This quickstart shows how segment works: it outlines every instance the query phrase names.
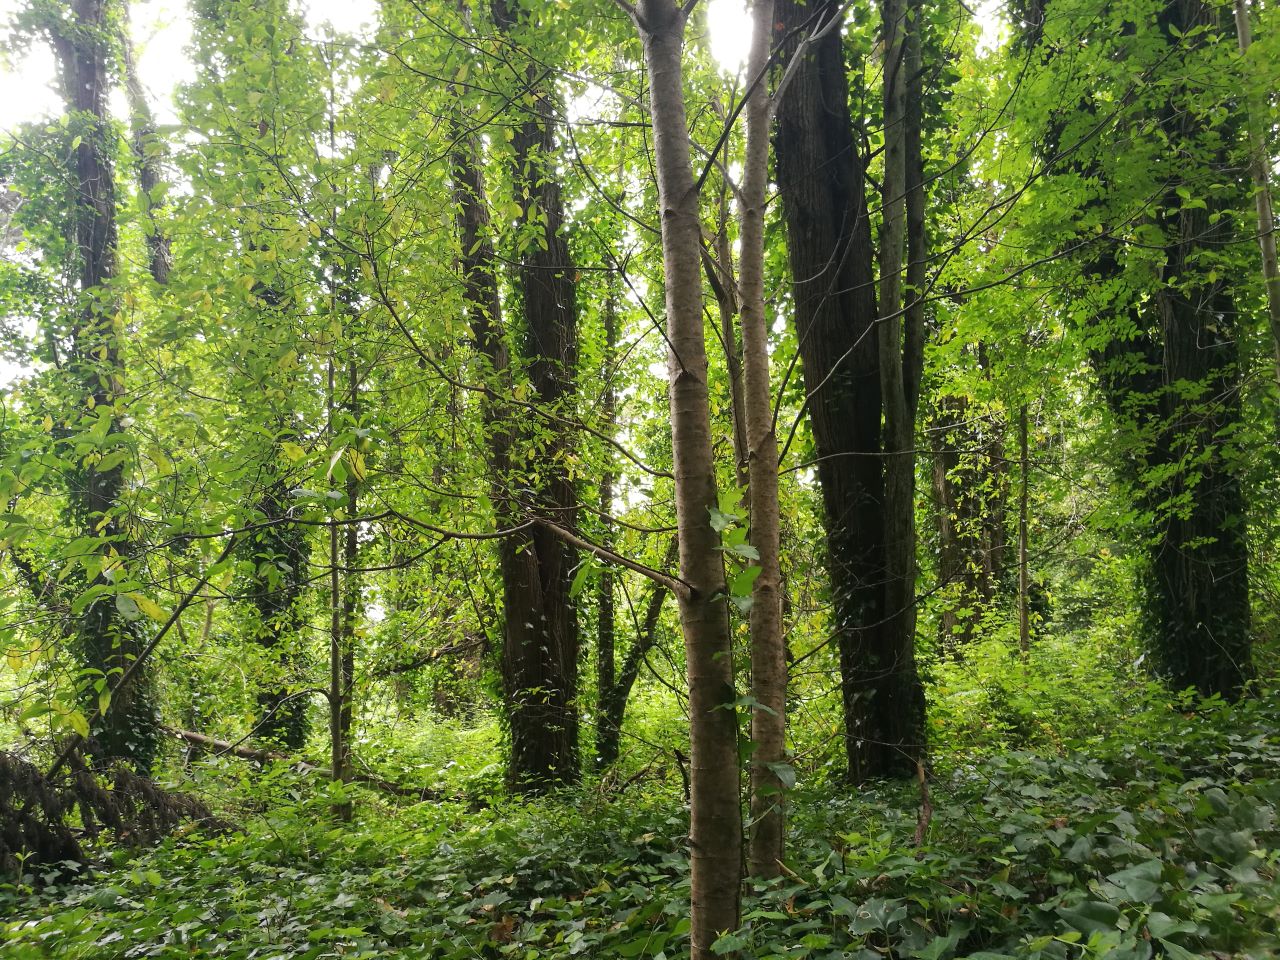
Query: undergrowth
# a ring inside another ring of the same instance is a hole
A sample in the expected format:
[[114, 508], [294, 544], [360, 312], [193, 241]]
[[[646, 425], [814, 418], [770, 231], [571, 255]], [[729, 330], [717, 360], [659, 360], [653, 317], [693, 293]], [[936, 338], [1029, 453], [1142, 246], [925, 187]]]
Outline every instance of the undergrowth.
[[[1265, 957], [1277, 954], [1280, 774], [1279, 711], [1273, 697], [1236, 707], [1152, 708], [1076, 745], [1007, 752], [938, 770], [931, 787], [933, 813], [923, 845], [913, 847], [919, 798], [916, 787], [888, 786], [852, 792], [830, 785], [802, 784], [794, 794], [787, 876], [747, 891], [742, 928], [723, 937], [718, 949], [750, 958], [1032, 958]], [[483, 810], [446, 802], [395, 808], [366, 795], [351, 824], [332, 819], [332, 797], [281, 769], [255, 785], [271, 802], [241, 801], [243, 832], [215, 837], [175, 837], [141, 857], [121, 853], [80, 883], [42, 886], [29, 876], [0, 892], [0, 954], [7, 958], [213, 957], [264, 960], [342, 957], [462, 958], [677, 957], [687, 952], [687, 826], [677, 783], [641, 779], [614, 798], [592, 789], [524, 806], [499, 802]]]

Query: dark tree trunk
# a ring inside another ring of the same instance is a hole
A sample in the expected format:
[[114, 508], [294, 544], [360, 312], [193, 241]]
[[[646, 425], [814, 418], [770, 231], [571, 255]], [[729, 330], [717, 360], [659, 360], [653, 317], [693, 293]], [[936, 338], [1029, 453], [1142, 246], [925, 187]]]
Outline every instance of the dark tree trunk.
[[[656, 643], [661, 612], [669, 590], [654, 582], [650, 587], [643, 617], [637, 634], [628, 650], [616, 677], [608, 687], [601, 686], [599, 707], [600, 719], [597, 734], [597, 754], [599, 767], [604, 768], [616, 761], [620, 751], [621, 732], [630, 695], [648, 653]], [[674, 540], [663, 568], [669, 567], [677, 558]]]
[[258, 736], [298, 751], [305, 743], [308, 731], [306, 698], [293, 695], [291, 689], [298, 662], [298, 649], [305, 623], [302, 602], [307, 586], [310, 545], [304, 529], [288, 523], [277, 523], [285, 518], [287, 506], [284, 486], [278, 482], [264, 494], [259, 504], [259, 513], [264, 521], [274, 523], [255, 534], [246, 544], [256, 568], [248, 586], [247, 597], [257, 615], [253, 636], [262, 647], [269, 651], [279, 668], [279, 676], [257, 694], [259, 718], [255, 728]]
[[[1199, 0], [1169, 0], [1154, 23], [1170, 50], [1155, 88], [1165, 98], [1129, 124], [1156, 121], [1169, 154], [1168, 188], [1152, 221], [1164, 234], [1164, 268], [1145, 291], [1128, 291], [1095, 320], [1105, 341], [1092, 355], [1103, 393], [1129, 442], [1120, 471], [1138, 505], [1151, 519], [1155, 530], [1144, 545], [1143, 616], [1154, 668], [1174, 688], [1237, 699], [1253, 674], [1248, 587], [1247, 505], [1230, 439], [1242, 421], [1238, 340], [1234, 334], [1235, 306], [1229, 286], [1204, 262], [1233, 242], [1228, 211], [1244, 206], [1227, 154], [1230, 127], [1247, 118], [1229, 118], [1214, 130], [1194, 102], [1196, 89], [1177, 80], [1185, 72], [1180, 49], [1192, 54], [1212, 37], [1225, 35], [1221, 9]], [[1126, 251], [1106, 238], [1093, 248], [1084, 270], [1096, 289], [1124, 289]], [[1023, 40], [1029, 45], [1039, 44], [1046, 19], [1044, 2], [1032, 3]], [[1073, 170], [1108, 186], [1103, 156], [1077, 160]], [[1050, 128], [1045, 153], [1056, 151], [1061, 129]], [[1042, 61], [1049, 66], [1061, 52], [1045, 49]], [[1202, 205], [1184, 204], [1183, 195], [1202, 199]], [[1231, 190], [1206, 190], [1230, 184]]]
[[[1134, 438], [1122, 469], [1140, 506], [1153, 518], [1155, 530], [1146, 547], [1144, 621], [1156, 671], [1173, 687], [1235, 700], [1253, 674], [1248, 586], [1247, 505], [1230, 439], [1241, 422], [1239, 352], [1232, 321], [1237, 315], [1229, 286], [1205, 267], [1205, 256], [1232, 243], [1231, 216], [1213, 217], [1244, 201], [1238, 193], [1205, 192], [1204, 171], [1231, 169], [1221, 145], [1208, 160], [1201, 158], [1177, 171], [1155, 219], [1165, 238], [1165, 266], [1149, 295], [1128, 308], [1127, 326], [1139, 333], [1112, 340], [1093, 357], [1106, 396], [1118, 420]], [[1157, 118], [1170, 148], [1194, 157], [1206, 141], [1205, 121], [1186, 104], [1195, 91], [1174, 84]], [[1171, 0], [1157, 21], [1167, 43], [1193, 49], [1206, 35], [1188, 33], [1201, 26], [1222, 35], [1221, 11], [1199, 0]], [[1103, 245], [1088, 270], [1101, 280], [1121, 276], [1122, 249]], [[1184, 204], [1178, 188], [1204, 197], [1204, 206]]]
[[932, 480], [938, 527], [938, 582], [953, 598], [941, 611], [939, 638], [944, 651], [962, 657], [965, 645], [975, 638], [984, 618], [996, 598], [1006, 550], [1005, 514], [1006, 482], [1003, 465], [1004, 451], [1003, 423], [995, 417], [975, 411], [963, 396], [943, 396], [937, 400], [929, 433], [933, 449]]
[[[839, 28], [807, 47], [778, 108], [775, 146], [778, 188], [783, 201], [795, 297], [795, 317], [810, 419], [818, 454], [835, 630], [838, 636], [849, 777], [855, 782], [883, 776], [915, 777], [923, 697], [912, 659], [903, 657], [886, 625], [884, 495], [881, 432], [881, 395], [871, 232], [865, 198], [865, 164], [856, 147], [849, 103], [849, 86]], [[827, 0], [807, 5], [781, 0], [777, 14], [787, 33], [812, 31], [816, 14], [822, 23], [837, 15], [840, 4]]]
[[[110, 0], [73, 0], [67, 20], [50, 17], [48, 30], [58, 61], [73, 134], [79, 139], [73, 153], [73, 190], [70, 213], [72, 241], [78, 263], [79, 314], [72, 323], [70, 356], [66, 367], [82, 389], [80, 409], [86, 411], [79, 430], [108, 419], [108, 439], [121, 433], [124, 363], [122, 353], [124, 329], [116, 320], [111, 285], [117, 273], [117, 214], [113, 161], [116, 143], [107, 103], [110, 90]], [[93, 725], [91, 747], [100, 761], [128, 760], [144, 773], [150, 770], [158, 745], [156, 710], [148, 671], [142, 671], [116, 695], [105, 716]], [[120, 509], [124, 480], [122, 464], [104, 470], [88, 464], [72, 474], [68, 494], [72, 510], [85, 535], [101, 542], [104, 562], [109, 547], [127, 559], [132, 552]], [[137, 622], [127, 619], [109, 594], [90, 605], [81, 618], [76, 641], [85, 666], [102, 671], [110, 684], [132, 663], [143, 645]], [[97, 705], [97, 691], [88, 688], [85, 711], [92, 714]]]
[[[579, 646], [578, 621], [570, 590], [577, 551], [542, 526], [502, 541], [506, 624], [501, 663], [511, 742], [508, 782], [517, 792], [538, 792], [579, 779], [579, 723], [577, 699]], [[512, 171], [517, 201], [521, 208], [520, 230], [538, 233], [521, 258], [518, 277], [518, 302], [523, 314], [522, 349], [534, 395], [544, 410], [562, 412], [574, 397], [577, 356], [576, 274], [565, 237], [564, 208], [554, 167], [556, 119], [554, 92], [541, 65], [531, 61], [521, 66], [525, 81], [514, 102], [530, 102], [514, 133]], [[566, 466], [574, 438], [558, 419], [550, 422], [549, 438], [512, 447], [513, 466], [521, 474], [518, 512], [545, 518], [563, 527], [574, 527], [577, 515], [577, 491]], [[518, 45], [524, 27], [525, 11], [514, 0], [492, 0], [491, 11], [498, 28]]]
[[[597, 714], [595, 762], [597, 769], [605, 769], [616, 760], [619, 752], [620, 722], [615, 725], [606, 710], [615, 687], [615, 648], [616, 644], [615, 579], [613, 564], [605, 564], [601, 572], [598, 587], [597, 634]], [[601, 372], [604, 384], [602, 403], [602, 429], [611, 439], [616, 429], [617, 393], [614, 380], [617, 348], [617, 312], [618, 294], [611, 277], [608, 298], [604, 313], [604, 353]], [[599, 507], [605, 526], [603, 545], [608, 549], [613, 550], [613, 526], [611, 521], [616, 481], [612, 451], [606, 451], [607, 465], [600, 482]]]

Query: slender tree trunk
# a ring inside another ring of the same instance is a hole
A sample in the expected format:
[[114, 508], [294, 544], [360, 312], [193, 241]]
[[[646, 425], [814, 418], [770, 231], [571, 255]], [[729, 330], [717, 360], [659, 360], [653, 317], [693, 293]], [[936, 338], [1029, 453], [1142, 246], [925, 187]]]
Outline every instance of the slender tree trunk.
[[[748, 485], [748, 444], [744, 410], [743, 383], [743, 359], [737, 332], [739, 309], [738, 296], [735, 288], [732, 251], [725, 223], [727, 212], [722, 212], [720, 225], [714, 241], [715, 260], [704, 249], [703, 258], [705, 273], [716, 301], [720, 326], [720, 338], [729, 380], [735, 476], [739, 488], [746, 489]], [[719, 198], [722, 211], [728, 210], [727, 188]]]
[[[354, 709], [354, 687], [356, 640], [361, 608], [361, 581], [359, 573], [359, 526], [355, 523], [346, 523], [343, 533], [342, 607], [340, 673], [341, 695], [339, 717], [341, 731], [342, 759], [340, 770], [344, 778], [349, 777]], [[360, 423], [361, 407], [359, 373], [354, 346], [348, 344], [349, 358], [347, 370], [348, 390], [345, 414], [352, 424]], [[345, 486], [346, 502], [345, 513], [348, 520], [359, 515], [360, 472], [355, 465], [358, 451], [353, 446], [346, 451], [350, 461]], [[343, 808], [343, 816], [350, 816], [350, 806]]]
[[[1257, 218], [1257, 229], [1263, 277], [1266, 288], [1270, 326], [1275, 353], [1276, 379], [1280, 385], [1280, 264], [1277, 259], [1277, 248], [1271, 190], [1271, 161], [1265, 137], [1258, 119], [1258, 114], [1265, 111], [1265, 106], [1250, 102], [1247, 107], [1250, 151], [1250, 171], [1253, 183]], [[1252, 33], [1247, 0], [1234, 0], [1234, 15], [1239, 51], [1246, 56], [1252, 42]]]
[[[158, 134], [155, 120], [137, 69], [135, 52], [126, 21], [121, 38], [121, 46], [130, 119], [131, 144], [138, 175], [138, 183], [145, 221], [146, 239], [149, 254], [148, 263], [153, 279], [162, 286], [167, 284], [171, 267], [170, 243], [159, 217], [164, 187], [163, 168], [165, 144]], [[123, 8], [127, 17], [128, 3]]]
[[[750, 515], [750, 541], [757, 551], [760, 571], [753, 584], [750, 616], [752, 693], [756, 701], [751, 718], [750, 813], [749, 869], [754, 876], [769, 878], [779, 875], [784, 852], [785, 830], [784, 796], [785, 786], [777, 771], [785, 763], [786, 703], [786, 665], [782, 626], [778, 481], [778, 446], [774, 427], [764, 280], [764, 222], [768, 179], [771, 102], [763, 82], [754, 89], [746, 105], [746, 152], [741, 196], [740, 255], [739, 277], [742, 297], [743, 399], [746, 425]], [[746, 76], [755, 78], [767, 68], [774, 26], [774, 0], [755, 0], [752, 11], [753, 31]]]
[[[110, 90], [110, 0], [71, 0], [69, 18], [49, 17], [46, 26], [56, 55], [75, 145], [72, 154], [71, 236], [78, 267], [79, 314], [71, 321], [71, 346], [66, 368], [78, 382], [82, 393], [81, 420], [72, 429], [85, 430], [107, 418], [109, 438], [122, 433], [124, 390], [123, 323], [117, 318], [111, 286], [117, 275], [117, 206], [113, 160], [116, 150], [107, 100]], [[144, 773], [149, 771], [157, 749], [156, 710], [148, 670], [143, 670], [118, 695], [92, 731], [91, 748], [100, 761], [128, 760]], [[105, 569], [110, 549], [127, 560], [133, 551], [120, 512], [124, 482], [123, 463], [103, 470], [89, 463], [73, 473], [67, 495], [74, 515], [85, 535], [100, 543]], [[110, 680], [129, 668], [143, 646], [137, 622], [125, 618], [110, 594], [92, 603], [80, 618], [76, 643], [85, 666], [100, 670]], [[97, 702], [97, 691], [87, 690], [86, 711], [92, 714]], [[100, 572], [93, 583], [105, 582]]]
[[708, 519], [718, 500], [709, 412], [708, 373], [702, 318], [700, 197], [693, 176], [682, 80], [682, 52], [686, 15], [674, 0], [641, 0], [634, 6], [650, 84], [650, 111], [659, 194], [666, 300], [670, 404], [681, 578], [688, 587], [680, 598], [681, 621], [685, 640], [690, 712], [691, 882], [691, 955], [694, 960], [710, 960], [716, 935], [739, 925], [739, 892], [742, 864], [742, 826], [732, 650], [725, 596], [726, 584], [719, 540]]
[[[652, 581], [636, 634], [612, 683], [600, 691], [600, 705], [601, 721], [598, 730], [597, 751], [602, 768], [615, 762], [619, 754], [621, 732], [630, 695], [648, 653], [656, 644], [661, 613], [669, 591], [662, 585]], [[669, 569], [678, 561], [678, 541], [673, 537], [661, 567], [664, 571]]]
[[1028, 545], [1029, 523], [1029, 428], [1027, 403], [1020, 405], [1018, 424], [1020, 467], [1018, 534], [1018, 599], [1019, 649], [1024, 658], [1030, 654], [1030, 590]]
[[[329, 598], [329, 686], [331, 769], [333, 781], [346, 782], [348, 747], [345, 741], [346, 728], [343, 718], [347, 693], [345, 682], [345, 630], [344, 601], [341, 576], [342, 557], [341, 546], [341, 529], [336, 517], [328, 524]], [[336, 360], [331, 352], [327, 372], [327, 413], [330, 436], [336, 435]], [[348, 810], [344, 804], [336, 808], [339, 816], [345, 818]]]
[[[916, 561], [914, 516], [915, 476], [915, 392], [911, 384], [919, 382], [919, 373], [907, 368], [908, 356], [915, 365], [920, 359], [904, 345], [904, 321], [908, 298], [918, 300], [923, 290], [905, 291], [903, 274], [908, 222], [908, 194], [920, 191], [920, 172], [911, 168], [908, 156], [909, 124], [919, 113], [907, 111], [912, 66], [918, 74], [918, 51], [910, 64], [907, 52], [918, 47], [918, 14], [903, 0], [882, 0], [885, 148], [880, 255], [880, 289], [878, 335], [880, 383], [884, 410], [885, 496], [885, 649], [874, 665], [884, 673], [878, 697], [888, 700], [893, 713], [885, 718], [893, 732], [890, 747], [903, 755], [893, 766], [914, 769], [924, 752], [924, 697], [916, 670], [914, 650]], [[912, 330], [906, 341], [919, 344], [923, 337]], [[924, 252], [919, 239], [912, 245], [919, 258]], [[923, 322], [919, 309], [911, 312], [917, 323]]]
[[[613, 564], [604, 564], [598, 584], [597, 639], [596, 657], [597, 675], [597, 714], [595, 763], [598, 770], [604, 770], [617, 759], [619, 747], [619, 730], [613, 725], [606, 709], [615, 686], [615, 647], [616, 643], [615, 578]], [[611, 440], [616, 430], [617, 393], [615, 385], [617, 342], [617, 312], [618, 294], [611, 274], [609, 291], [604, 313], [604, 354], [602, 364], [604, 391], [602, 401], [602, 430]], [[613, 550], [613, 516], [616, 478], [612, 451], [606, 449], [607, 465], [600, 481], [599, 506], [605, 529], [602, 544], [608, 549]]]

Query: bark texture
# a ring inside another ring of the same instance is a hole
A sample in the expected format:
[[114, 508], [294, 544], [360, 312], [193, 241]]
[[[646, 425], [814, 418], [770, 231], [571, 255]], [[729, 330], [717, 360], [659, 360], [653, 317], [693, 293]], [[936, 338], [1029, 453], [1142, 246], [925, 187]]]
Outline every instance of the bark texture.
[[665, 284], [670, 404], [681, 579], [687, 585], [679, 601], [686, 652], [690, 709], [691, 897], [691, 958], [709, 960], [716, 935], [739, 925], [739, 890], [742, 865], [742, 827], [732, 651], [725, 597], [726, 586], [719, 539], [709, 520], [718, 501], [710, 421], [701, 278], [701, 233], [698, 189], [693, 176], [682, 80], [682, 52], [686, 15], [674, 0], [641, 0], [635, 6], [650, 86], [650, 111], [659, 195]]
[[[86, 430], [106, 418], [108, 441], [120, 434], [125, 402], [123, 342], [126, 333], [110, 286], [117, 275], [117, 206], [113, 158], [117, 147], [108, 108], [112, 27], [109, 0], [71, 0], [69, 18], [50, 18], [48, 31], [57, 59], [72, 130], [80, 139], [72, 153], [71, 233], [77, 262], [78, 314], [73, 320], [67, 368], [81, 390], [82, 422], [75, 428]], [[153, 689], [146, 672], [137, 672], [132, 683], [119, 692], [106, 714], [92, 729], [91, 747], [99, 761], [129, 760], [145, 775], [156, 754], [158, 735]], [[101, 542], [104, 561], [111, 548], [127, 560], [132, 552], [120, 501], [124, 488], [123, 463], [104, 470], [89, 464], [73, 472], [68, 493], [73, 514], [86, 535]], [[119, 676], [135, 660], [143, 644], [137, 621], [126, 618], [110, 594], [88, 606], [80, 621], [76, 641], [85, 666], [101, 670], [107, 678]], [[92, 715], [98, 694], [90, 687], [85, 710]]]
[[[753, 584], [750, 617], [752, 694], [758, 703], [751, 715], [750, 813], [749, 870], [755, 877], [772, 878], [780, 874], [784, 852], [785, 832], [784, 783], [778, 772], [786, 760], [786, 689], [787, 677], [782, 618], [778, 482], [779, 453], [774, 423], [768, 347], [768, 323], [764, 281], [764, 232], [769, 166], [769, 129], [772, 109], [763, 81], [751, 94], [746, 106], [746, 152], [740, 202], [740, 277], [743, 356], [743, 404], [746, 433], [751, 545], [757, 550], [760, 571]], [[767, 69], [775, 23], [773, 0], [755, 0], [752, 10], [753, 31], [746, 75], [754, 79]]]
[[901, 737], [890, 747], [900, 755], [895, 763], [905, 776], [922, 760], [924, 751], [924, 695], [916, 670], [914, 646], [916, 617], [915, 494], [915, 420], [920, 372], [923, 315], [919, 301], [923, 294], [923, 276], [918, 274], [919, 289], [906, 289], [904, 271], [908, 234], [908, 199], [911, 195], [917, 235], [911, 241], [917, 275], [924, 255], [918, 109], [909, 109], [909, 100], [919, 104], [919, 10], [905, 0], [882, 0], [885, 148], [880, 249], [880, 296], [877, 329], [881, 394], [883, 404], [885, 597], [884, 651], [885, 685], [893, 690], [895, 705], [903, 714], [898, 720]]
[[[1205, 191], [1206, 173], [1230, 169], [1220, 130], [1209, 132], [1206, 119], [1185, 103], [1195, 93], [1170, 74], [1165, 96], [1154, 115], [1172, 152], [1168, 190], [1153, 221], [1164, 236], [1164, 267], [1148, 291], [1115, 305], [1110, 338], [1094, 357], [1105, 395], [1131, 442], [1122, 469], [1139, 506], [1151, 517], [1153, 532], [1145, 544], [1144, 617], [1155, 670], [1175, 689], [1194, 688], [1199, 694], [1238, 698], [1253, 675], [1248, 584], [1247, 505], [1230, 439], [1242, 421], [1238, 341], [1230, 318], [1238, 316], [1229, 280], [1208, 267], [1214, 252], [1231, 244], [1230, 216], [1214, 217], [1242, 199], [1226, 191]], [[1223, 33], [1222, 10], [1201, 0], [1170, 0], [1155, 22], [1166, 44], [1193, 53], [1210, 35]], [[1088, 271], [1101, 282], [1123, 277], [1124, 251], [1110, 242], [1099, 245]], [[1203, 206], [1183, 205], [1178, 189], [1205, 198]]]
[[258, 509], [263, 520], [274, 523], [256, 533], [245, 545], [256, 569], [245, 591], [257, 618], [253, 633], [254, 639], [268, 651], [279, 667], [279, 675], [257, 693], [259, 718], [254, 728], [258, 737], [276, 742], [293, 750], [302, 749], [308, 733], [306, 698], [293, 695], [291, 688], [298, 665], [298, 648], [307, 622], [302, 604], [307, 585], [310, 544], [305, 530], [292, 524], [273, 522], [283, 520], [287, 514], [287, 491], [283, 483], [277, 481], [261, 498]]
[[[848, 772], [853, 782], [884, 776], [915, 777], [923, 696], [913, 660], [900, 647], [901, 632], [889, 628], [886, 591], [885, 486], [882, 460], [880, 352], [871, 232], [867, 209], [865, 160], [857, 150], [849, 103], [849, 80], [838, 26], [801, 50], [802, 57], [777, 109], [775, 154], [794, 286], [795, 317], [811, 426], [819, 459], [835, 631], [839, 644]], [[788, 36], [801, 36], [840, 15], [841, 4], [828, 0], [808, 4], [778, 0], [778, 18]], [[799, 42], [793, 38], [783, 60], [796, 55]]]
[[[503, 541], [505, 632], [501, 663], [511, 743], [507, 782], [516, 792], [533, 793], [577, 781], [580, 773], [578, 695], [579, 628], [570, 589], [577, 556], [573, 547], [544, 527], [539, 526]], [[500, 31], [512, 41], [524, 81], [515, 101], [531, 103], [517, 123], [513, 139], [513, 182], [521, 214], [518, 231], [529, 240], [519, 261], [517, 299], [522, 315], [522, 353], [534, 396], [543, 410], [563, 412], [574, 396], [578, 347], [575, 269], [565, 237], [564, 209], [554, 165], [557, 118], [554, 90], [541, 65], [525, 56], [519, 46], [529, 13], [518, 0], [493, 0], [490, 11]], [[512, 445], [512, 466], [524, 475], [519, 492], [508, 490], [521, 514], [538, 516], [572, 529], [577, 519], [577, 492], [566, 468], [574, 437], [559, 419], [551, 423], [549, 439]]]

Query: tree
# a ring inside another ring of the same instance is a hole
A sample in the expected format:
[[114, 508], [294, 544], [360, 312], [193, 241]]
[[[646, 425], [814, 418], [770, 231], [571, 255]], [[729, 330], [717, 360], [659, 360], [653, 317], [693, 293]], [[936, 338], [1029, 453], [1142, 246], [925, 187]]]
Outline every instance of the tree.
[[[1040, 13], [1029, 19], [1043, 23], [1041, 84], [1058, 85], [1066, 108], [1049, 116], [1046, 155], [1055, 172], [1045, 189], [1065, 184], [1077, 225], [1098, 225], [1096, 241], [1049, 224], [1043, 231], [1059, 248], [1072, 244], [1081, 252], [1068, 262], [1088, 287], [1077, 289], [1073, 312], [1085, 329], [1101, 388], [1125, 443], [1123, 478], [1151, 533], [1144, 540], [1144, 618], [1156, 669], [1172, 686], [1232, 698], [1241, 696], [1252, 673], [1245, 496], [1233, 439], [1241, 424], [1239, 339], [1232, 330], [1241, 269], [1226, 258], [1244, 192], [1231, 171], [1230, 146], [1241, 126], [1235, 109], [1208, 109], [1232, 96], [1208, 80], [1220, 55], [1221, 10], [1197, 0], [1168, 0], [1131, 13], [1102, 6], [1115, 27], [1106, 43], [1067, 55], [1059, 24]], [[1167, 149], [1156, 152], [1148, 140], [1118, 151], [1105, 131], [1129, 132], [1147, 127], [1156, 130]], [[1085, 65], [1099, 75], [1082, 84], [1076, 69]], [[1103, 89], [1115, 104], [1100, 103]]]
[[650, 86], [649, 101], [661, 220], [670, 410], [682, 589], [679, 598], [688, 674], [690, 729], [691, 957], [695, 960], [709, 960], [718, 933], [738, 927], [742, 832], [739, 787], [736, 704], [723, 563], [711, 518], [719, 503], [708, 403], [707, 362], [702, 322], [701, 231], [698, 188], [694, 180], [682, 82], [682, 48], [690, 4], [683, 8], [672, 0], [641, 0], [633, 6], [618, 0], [639, 29]]
[[752, 690], [750, 792], [751, 825], [748, 869], [753, 875], [767, 878], [779, 875], [784, 852], [785, 824], [781, 770], [785, 765], [787, 671], [783, 636], [780, 552], [779, 461], [769, 366], [767, 306], [765, 296], [765, 214], [769, 168], [769, 140], [774, 101], [767, 94], [766, 82], [775, 22], [773, 0], [755, 0], [752, 6], [752, 38], [746, 73], [755, 85], [746, 95], [746, 152], [740, 198], [740, 257], [739, 276], [743, 354], [742, 401], [745, 423], [751, 545], [756, 549], [758, 570], [752, 585], [750, 616]]
[[[848, 774], [855, 782], [882, 776], [914, 776], [922, 747], [923, 693], [915, 667], [905, 578], [914, 583], [914, 559], [901, 521], [910, 508], [907, 479], [913, 406], [905, 403], [914, 388], [910, 369], [885, 374], [889, 387], [897, 391], [893, 428], [895, 440], [895, 568], [887, 566], [885, 469], [882, 424], [884, 389], [881, 367], [915, 360], [899, 351], [892, 321], [900, 307], [885, 307], [886, 326], [878, 326], [866, 165], [856, 143], [841, 32], [843, 6], [826, 0], [810, 6], [782, 0], [779, 17], [789, 39], [783, 53], [792, 76], [777, 111], [776, 156], [794, 290], [796, 332], [823, 499], [834, 632], [839, 646]], [[881, 267], [885, 283], [903, 259], [896, 253]], [[905, 203], [904, 171], [897, 178], [895, 202]]]
[[[521, 474], [526, 493], [517, 493], [514, 483], [503, 495], [516, 499], [516, 511], [572, 528], [578, 512], [577, 490], [567, 468], [574, 441], [565, 419], [574, 398], [577, 360], [577, 314], [575, 270], [565, 236], [564, 206], [555, 170], [557, 97], [542, 68], [522, 47], [531, 28], [528, 11], [519, 0], [491, 0], [492, 19], [511, 44], [518, 82], [510, 103], [530, 105], [517, 108], [511, 160], [513, 190], [520, 213], [516, 236], [520, 263], [517, 301], [521, 322], [521, 360], [540, 408], [548, 414], [546, 438], [525, 437], [511, 466]], [[545, 526], [538, 526], [503, 540], [505, 626], [502, 665], [511, 740], [509, 779], [517, 790], [533, 792], [576, 781], [579, 777], [577, 683], [579, 644], [577, 615], [570, 588], [576, 560], [573, 548]]]
[[[96, 593], [78, 620], [76, 643], [85, 665], [111, 684], [129, 668], [142, 646], [137, 602], [113, 588], [131, 557], [132, 547], [122, 501], [125, 484], [125, 455], [107, 450], [127, 442], [122, 424], [127, 415], [124, 350], [126, 331], [114, 285], [118, 269], [117, 193], [115, 163], [119, 143], [108, 111], [115, 16], [110, 0], [74, 0], [65, 14], [43, 9], [44, 26], [56, 55], [71, 128], [74, 132], [69, 218], [78, 297], [69, 326], [69, 347], [63, 369], [73, 385], [74, 406], [65, 414], [72, 435], [95, 437], [98, 449], [76, 455], [67, 490], [69, 502], [95, 557], [84, 586]], [[117, 694], [91, 733], [94, 752], [101, 761], [127, 760], [147, 773], [157, 750], [156, 708], [148, 669]], [[88, 714], [100, 713], [99, 692], [90, 685], [85, 707]]]

